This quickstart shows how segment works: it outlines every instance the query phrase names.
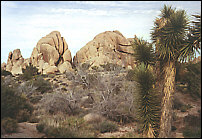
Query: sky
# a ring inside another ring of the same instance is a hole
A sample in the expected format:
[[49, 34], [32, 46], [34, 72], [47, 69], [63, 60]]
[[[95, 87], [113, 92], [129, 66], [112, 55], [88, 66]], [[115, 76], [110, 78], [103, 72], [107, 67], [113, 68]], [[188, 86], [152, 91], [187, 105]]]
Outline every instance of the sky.
[[151, 42], [151, 38], [150, 34], [153, 27], [155, 19], [160, 16], [160, 10], [163, 8], [164, 4], [171, 5], [177, 9], [184, 9], [191, 20], [191, 14], [201, 14], [201, 1], [1, 1], [1, 63], [3, 62], [7, 63], [8, 54], [15, 49], [20, 49], [23, 57], [28, 58], [30, 57], [33, 49], [41, 38], [53, 31], [59, 31], [66, 41], [73, 57], [76, 53], [79, 50], [100, 33], [107, 31], [119, 30], [126, 38], [133, 38], [135, 34], [139, 37]]

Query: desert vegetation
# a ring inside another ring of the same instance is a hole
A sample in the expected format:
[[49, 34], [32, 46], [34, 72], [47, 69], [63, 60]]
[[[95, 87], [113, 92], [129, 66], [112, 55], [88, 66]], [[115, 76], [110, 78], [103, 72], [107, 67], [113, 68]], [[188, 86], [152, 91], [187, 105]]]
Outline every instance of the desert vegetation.
[[[22, 75], [15, 75], [5, 70], [1, 70], [1, 134], [17, 132], [18, 124], [24, 122], [37, 123], [36, 128], [38, 132], [45, 134], [45, 137], [56, 138], [78, 138], [82, 137], [89, 138], [96, 138], [108, 133], [118, 133], [122, 127], [130, 125], [134, 126], [133, 130], [119, 136], [124, 138], [135, 137], [163, 138], [167, 137], [171, 137], [172, 133], [180, 130], [184, 137], [201, 137], [201, 125], [199, 121], [201, 121], [201, 111], [197, 109], [196, 102], [200, 102], [201, 96], [201, 61], [193, 63], [194, 53], [200, 49], [200, 36], [198, 32], [200, 28], [199, 22], [193, 22], [190, 26], [184, 10], [177, 10], [168, 6], [164, 6], [161, 11], [160, 18], [156, 19], [154, 23], [155, 25], [151, 34], [153, 42], [149, 43], [141, 38], [135, 37], [131, 46], [132, 46], [134, 53], [132, 54], [136, 63], [133, 69], [128, 69], [115, 63], [107, 62], [98, 66], [91, 66], [88, 61], [74, 67], [73, 70], [62, 73], [57, 72], [48, 74], [39, 73], [37, 68], [31, 64], [22, 70]], [[195, 16], [197, 20], [199, 20], [199, 16]], [[197, 114], [193, 109], [198, 110]], [[177, 125], [181, 122], [182, 126]]]

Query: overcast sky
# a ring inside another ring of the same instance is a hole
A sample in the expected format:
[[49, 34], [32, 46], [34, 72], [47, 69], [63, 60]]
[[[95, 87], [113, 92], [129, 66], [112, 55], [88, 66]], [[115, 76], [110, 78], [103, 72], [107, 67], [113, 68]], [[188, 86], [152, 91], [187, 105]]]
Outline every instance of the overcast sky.
[[132, 38], [135, 34], [139, 37], [143, 37], [143, 39], [150, 41], [150, 33], [153, 26], [155, 18], [159, 16], [161, 10], [164, 4], [171, 5], [176, 8], [186, 10], [188, 16], [199, 13], [201, 14], [201, 1], [58, 1], [1, 1], [1, 62], [7, 62], [9, 52], [19, 48], [24, 58], [30, 58], [33, 49], [41, 38], [51, 32], [56, 30], [60, 32], [65, 39], [72, 54], [73, 57], [79, 49], [84, 46], [98, 34], [107, 31], [119, 30], [126, 38]]

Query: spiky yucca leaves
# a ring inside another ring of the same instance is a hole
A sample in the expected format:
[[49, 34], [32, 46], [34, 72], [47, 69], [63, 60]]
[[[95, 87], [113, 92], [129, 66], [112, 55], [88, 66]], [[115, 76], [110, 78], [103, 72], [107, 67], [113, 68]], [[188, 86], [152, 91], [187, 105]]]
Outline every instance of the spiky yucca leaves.
[[188, 61], [192, 60], [195, 56], [196, 58], [196, 52], [200, 53], [201, 39], [201, 15], [191, 15], [195, 17], [195, 21], [192, 21], [193, 26], [192, 24], [189, 29], [189, 33], [187, 35], [187, 40], [186, 38], [185, 43], [183, 47], [181, 48], [180, 53], [180, 59], [181, 61], [185, 61], [185, 63], [187, 59]]
[[179, 56], [179, 51], [182, 47], [184, 44], [184, 40], [186, 33], [186, 32], [188, 29], [188, 21], [186, 17], [186, 14], [184, 10], [177, 10], [179, 11], [172, 10], [168, 10], [173, 12], [167, 12], [167, 10], [161, 10], [163, 11], [161, 12], [166, 11], [166, 13], [162, 13], [161, 18], [162, 21], [164, 18], [164, 23], [158, 24], [156, 22], [156, 27], [154, 27], [154, 31], [152, 34], [152, 38], [154, 41], [154, 43], [158, 43], [157, 48], [158, 49], [159, 57], [160, 59], [168, 61], [173, 60], [175, 61]]
[[134, 79], [137, 83], [138, 103], [139, 108], [138, 111], [138, 116], [137, 118], [141, 121], [142, 125], [143, 132], [149, 137], [148, 135], [151, 134], [148, 132], [152, 130], [154, 136], [157, 136], [158, 134], [160, 115], [160, 100], [158, 96], [154, 85], [155, 83], [155, 77], [152, 70], [152, 67], [149, 65], [146, 66], [144, 63], [142, 63], [134, 69], [135, 73], [134, 74]]
[[132, 45], [134, 52], [134, 54], [133, 54], [135, 58], [135, 60], [139, 63], [143, 62], [145, 65], [152, 64], [152, 66], [155, 62], [155, 58], [154, 51], [152, 45], [153, 44], [151, 44], [146, 41], [142, 39], [140, 39], [135, 36], [134, 41], [134, 43]]

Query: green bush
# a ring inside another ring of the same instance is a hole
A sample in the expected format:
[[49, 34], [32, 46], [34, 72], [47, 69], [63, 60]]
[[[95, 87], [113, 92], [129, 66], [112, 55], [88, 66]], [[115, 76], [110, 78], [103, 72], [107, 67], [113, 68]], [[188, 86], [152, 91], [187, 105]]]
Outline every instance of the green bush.
[[187, 88], [192, 96], [193, 97], [201, 97], [201, 62], [194, 64], [188, 64], [186, 68], [187, 68], [188, 72], [185, 75], [184, 83], [185, 81], [188, 85]]
[[[16, 119], [17, 115], [23, 111], [25, 111], [24, 110], [30, 114], [33, 112], [33, 106], [28, 102], [26, 98], [19, 95], [13, 90], [17, 90], [15, 88], [11, 88], [7, 86], [6, 87], [4, 83], [1, 83], [1, 119], [6, 118], [4, 117], [9, 117], [15, 119]], [[19, 120], [18, 118], [17, 120]]]
[[4, 70], [1, 70], [1, 77], [3, 75], [4, 76], [11, 75], [12, 77], [12, 73], [8, 71]]
[[134, 72], [135, 74], [134, 70], [130, 70], [127, 72], [126, 79], [126, 80], [130, 81], [134, 81]]
[[194, 138], [200, 138], [201, 136], [201, 114], [200, 116], [188, 115], [189, 116], [185, 116], [184, 120], [185, 124], [185, 128], [183, 132], [183, 136], [185, 137]]
[[32, 123], [38, 123], [39, 122], [39, 118], [38, 118], [33, 115], [31, 115], [30, 119], [29, 117], [29, 122]]
[[17, 128], [18, 128], [17, 121], [17, 120], [12, 119], [8, 117], [1, 120], [1, 129], [2, 127], [1, 131], [2, 130], [6, 133], [11, 133], [16, 132]]
[[30, 112], [26, 109], [23, 109], [19, 111], [16, 117], [16, 118], [18, 121], [19, 122], [24, 122], [28, 121], [31, 115], [30, 116]]
[[42, 93], [42, 94], [51, 90], [52, 90], [51, 83], [50, 82], [43, 79], [44, 78], [40, 76], [36, 78], [37, 79], [33, 81], [33, 85], [38, 88], [36, 90]]
[[21, 75], [22, 79], [27, 80], [29, 80], [33, 78], [33, 76], [37, 75], [38, 73], [39, 75], [38, 70], [38, 69], [32, 65], [28, 66], [26, 66], [26, 69], [22, 69], [23, 74]]
[[180, 108], [184, 105], [178, 98], [174, 98], [173, 103], [174, 104], [173, 107], [175, 109], [180, 110]]
[[186, 105], [184, 105], [180, 108], [181, 112], [185, 112], [189, 109], [193, 107], [189, 104]]
[[95, 124], [95, 128], [101, 132], [102, 133], [109, 132], [113, 132], [118, 130], [118, 126], [114, 123], [109, 121], [104, 121], [100, 123], [96, 125]]
[[45, 124], [44, 123], [40, 123], [36, 125], [36, 129], [40, 132], [42, 133], [44, 130]]
[[195, 128], [191, 127], [190, 129], [190, 127], [186, 127], [183, 132], [183, 136], [186, 138], [201, 138], [201, 128]]
[[29, 96], [31, 97], [29, 98], [31, 103], [35, 104], [39, 102], [42, 98], [42, 96], [40, 95], [31, 95], [33, 96]]
[[184, 121], [187, 126], [197, 127], [201, 127], [201, 116], [197, 117], [197, 116], [192, 115], [188, 114], [190, 115], [185, 116]]
[[123, 68], [119, 65], [107, 62], [107, 64], [99, 65], [104, 68], [104, 71], [111, 71], [120, 70]]

